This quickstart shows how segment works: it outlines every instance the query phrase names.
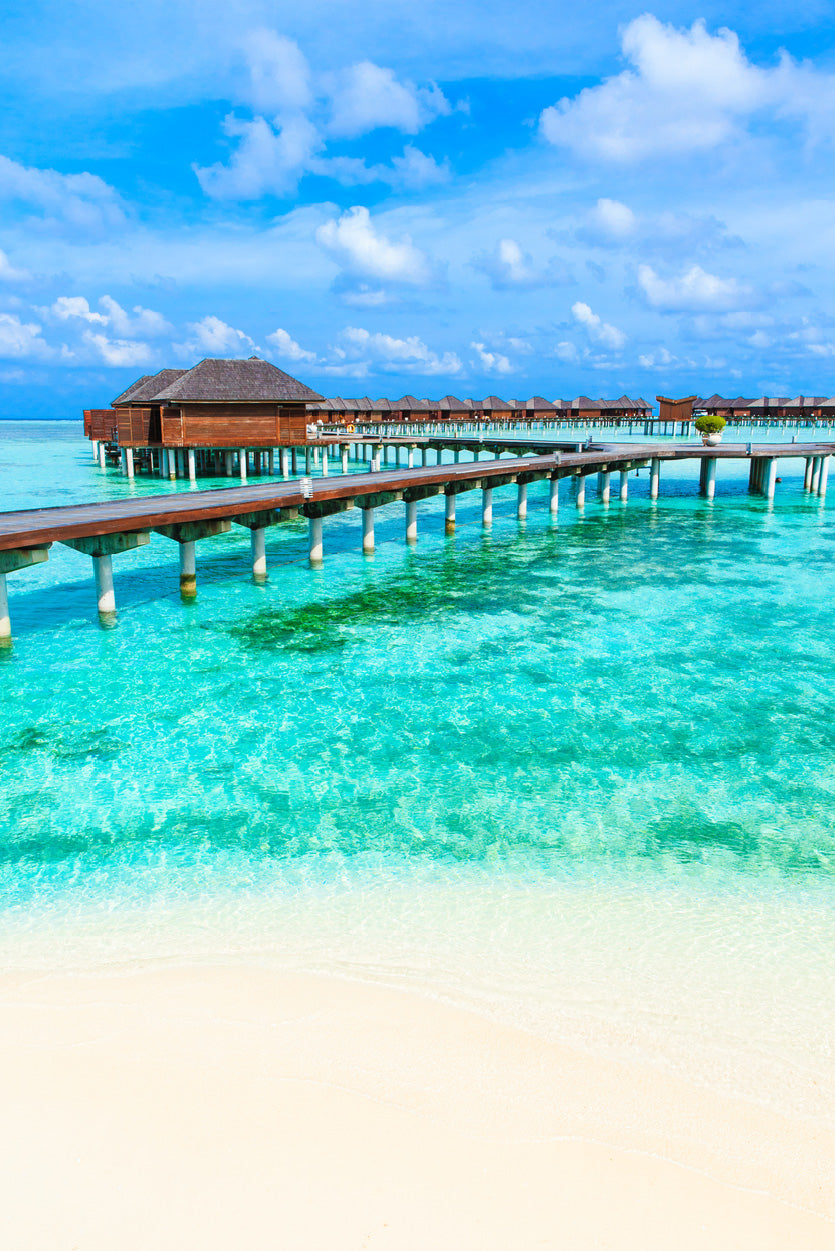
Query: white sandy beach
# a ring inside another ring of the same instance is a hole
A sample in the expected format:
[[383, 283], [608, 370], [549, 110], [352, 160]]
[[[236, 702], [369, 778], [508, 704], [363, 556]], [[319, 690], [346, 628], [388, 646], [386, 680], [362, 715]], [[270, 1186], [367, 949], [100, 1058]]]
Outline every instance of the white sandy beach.
[[157, 963], [129, 971], [79, 974], [9, 973], [0, 982], [0, 1066], [4, 1128], [0, 1174], [0, 1246], [13, 1251], [126, 1251], [175, 1248], [409, 1249], [610, 1248], [650, 1251], [655, 1248], [828, 1249], [835, 1245], [835, 1139], [817, 1124], [713, 1093], [644, 1066], [595, 1058], [408, 991], [254, 966]]

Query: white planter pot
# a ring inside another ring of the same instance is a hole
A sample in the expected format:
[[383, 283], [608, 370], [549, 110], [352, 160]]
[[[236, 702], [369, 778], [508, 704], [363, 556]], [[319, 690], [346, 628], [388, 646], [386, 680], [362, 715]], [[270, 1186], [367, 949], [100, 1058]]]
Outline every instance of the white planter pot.
[[702, 435], [702, 441], [704, 446], [715, 446], [722, 442], [722, 432], [709, 433], [711, 434]]

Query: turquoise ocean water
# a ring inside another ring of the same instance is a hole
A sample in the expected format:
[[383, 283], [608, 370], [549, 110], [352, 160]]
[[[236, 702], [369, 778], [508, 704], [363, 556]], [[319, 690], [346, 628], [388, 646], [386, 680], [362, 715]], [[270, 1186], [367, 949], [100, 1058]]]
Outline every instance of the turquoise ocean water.
[[[835, 1022], [835, 687], [831, 680], [835, 559], [834, 507], [803, 495], [800, 462], [784, 461], [775, 505], [747, 494], [747, 466], [720, 465], [715, 502], [699, 500], [694, 467], [663, 467], [661, 500], [650, 503], [646, 470], [630, 480], [630, 502], [602, 507], [591, 490], [580, 512], [564, 482], [559, 517], [549, 519], [546, 484], [530, 487], [528, 523], [516, 522], [514, 488], [495, 492], [493, 529], [482, 531], [477, 493], [459, 496], [457, 534], [445, 538], [439, 501], [419, 504], [419, 545], [404, 545], [402, 504], [379, 510], [374, 557], [361, 555], [358, 510], [325, 521], [325, 568], [309, 570], [303, 521], [268, 532], [268, 583], [249, 579], [247, 530], [198, 544], [198, 602], [179, 602], [176, 545], [156, 536], [149, 547], [114, 558], [119, 627], [105, 632], [96, 624], [90, 560], [56, 544], [47, 565], [8, 576], [15, 645], [0, 661], [0, 952], [7, 967], [182, 958], [252, 958], [419, 987], [591, 1048], [656, 1056], [667, 1066], [762, 1097], [809, 1100], [809, 1115], [830, 1116], [823, 1094], [808, 1096], [808, 1074], [829, 1074]], [[74, 425], [0, 422], [0, 498], [9, 509], [169, 490], [168, 484], [99, 471]], [[737, 1062], [755, 1037], [757, 1060]]]

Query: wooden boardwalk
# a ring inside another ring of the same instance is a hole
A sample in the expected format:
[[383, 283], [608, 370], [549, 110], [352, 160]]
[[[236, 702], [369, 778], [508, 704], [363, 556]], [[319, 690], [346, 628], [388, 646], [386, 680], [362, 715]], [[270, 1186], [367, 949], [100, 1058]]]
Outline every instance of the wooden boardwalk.
[[[618, 499], [626, 502], [630, 469], [650, 466], [650, 498], [658, 499], [661, 464], [689, 459], [700, 464], [699, 493], [711, 500], [714, 496], [717, 461], [749, 461], [749, 490], [773, 499], [778, 457], [805, 460], [804, 489], [821, 498], [826, 494], [830, 457], [835, 451], [835, 443], [727, 444], [714, 447], [640, 443], [600, 445], [571, 451], [559, 447], [544, 452], [540, 439], [531, 440], [535, 454], [469, 462], [310, 477], [208, 490], [191, 490], [111, 501], [0, 513], [0, 644], [7, 645], [11, 635], [5, 575], [47, 560], [49, 546], [58, 541], [92, 557], [100, 621], [109, 625], [116, 619], [111, 556], [148, 544], [152, 531], [179, 544], [180, 592], [187, 601], [196, 595], [196, 542], [229, 531], [233, 523], [250, 529], [253, 578], [266, 578], [265, 531], [282, 520], [304, 515], [309, 521], [309, 557], [311, 565], [320, 565], [323, 557], [322, 519], [354, 506], [362, 510], [362, 548], [366, 554], [374, 551], [374, 512], [379, 507], [401, 499], [406, 505], [406, 542], [417, 541], [417, 502], [444, 493], [446, 533], [455, 531], [456, 496], [463, 491], [482, 490], [482, 525], [492, 525], [493, 488], [516, 485], [518, 518], [527, 516], [527, 487], [532, 482], [550, 480], [549, 511], [557, 513], [559, 480], [575, 478], [577, 507], [584, 506], [587, 476], [598, 473], [598, 497], [605, 506], [611, 500], [611, 474], [619, 474]], [[449, 440], [437, 439], [431, 444], [449, 448]], [[477, 450], [489, 449], [492, 441], [483, 441]]]
[[756, 445], [749, 456], [744, 445], [673, 447], [669, 445], [635, 444], [609, 445], [581, 452], [561, 453], [559, 463], [555, 463], [554, 453], [505, 459], [341, 475], [310, 479], [307, 494], [300, 480], [177, 493], [111, 501], [0, 513], [0, 550], [46, 544], [67, 539], [151, 529], [174, 524], [234, 518], [237, 514], [293, 508], [304, 509], [309, 505], [416, 488], [490, 480], [523, 474], [561, 478], [609, 470], [616, 471], [633, 462], [717, 459], [807, 458], [835, 453], [835, 443]]

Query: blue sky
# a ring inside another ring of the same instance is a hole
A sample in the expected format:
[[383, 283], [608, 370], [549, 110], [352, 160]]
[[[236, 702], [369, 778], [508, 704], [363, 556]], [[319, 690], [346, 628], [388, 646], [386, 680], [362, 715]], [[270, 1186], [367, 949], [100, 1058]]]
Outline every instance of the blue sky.
[[5, 6], [1, 24], [5, 53], [0, 98], [0, 416], [74, 415], [81, 406], [103, 406], [136, 375], [210, 356], [262, 354], [328, 395], [593, 395], [835, 393], [835, 212], [835, 26], [831, 4], [767, 0], [757, 6], [605, 3], [449, 3], [366, 0], [362, 6], [314, 0], [305, 5], [166, 1], [133, 6], [35, 1]]

